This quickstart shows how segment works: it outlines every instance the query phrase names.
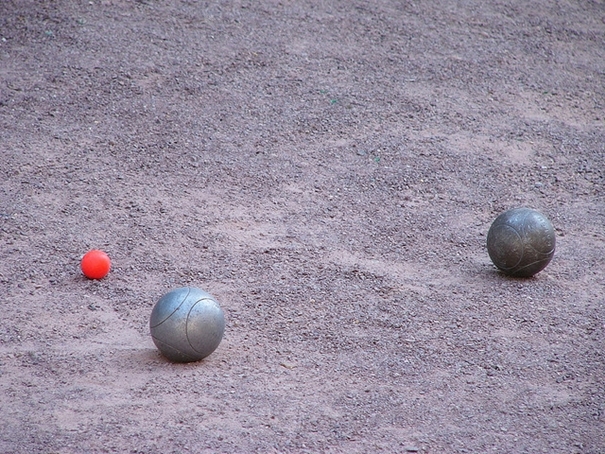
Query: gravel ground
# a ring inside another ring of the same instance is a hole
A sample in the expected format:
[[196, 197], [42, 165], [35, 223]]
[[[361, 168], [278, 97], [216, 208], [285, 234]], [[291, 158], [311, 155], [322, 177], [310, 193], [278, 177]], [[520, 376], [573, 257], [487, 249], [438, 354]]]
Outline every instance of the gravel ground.
[[[330, 452], [473, 453], [605, 453], [605, 264], [605, 4], [601, 1], [352, 1], [2, 0], [0, 6], [0, 286], [3, 295], [0, 328], [0, 453], [39, 453]], [[149, 313], [161, 294], [179, 286], [197, 286], [213, 294], [225, 311], [226, 331], [219, 348], [202, 362], [171, 364], [158, 353], [149, 334]], [[492, 266], [485, 247], [487, 230], [499, 212], [519, 205], [538, 209], [550, 219], [557, 232], [557, 251], [549, 267], [531, 279], [507, 278]], [[80, 257], [92, 247], [106, 250], [114, 265], [108, 277], [89, 281], [79, 271]]]

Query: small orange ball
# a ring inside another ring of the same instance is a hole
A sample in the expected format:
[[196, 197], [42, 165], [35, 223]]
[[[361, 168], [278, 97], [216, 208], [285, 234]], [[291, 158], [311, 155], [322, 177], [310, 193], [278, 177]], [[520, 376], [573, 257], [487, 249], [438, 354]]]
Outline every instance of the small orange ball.
[[81, 268], [84, 275], [90, 279], [102, 279], [108, 274], [111, 266], [111, 262], [107, 254], [100, 250], [91, 250], [83, 256], [81, 263]]

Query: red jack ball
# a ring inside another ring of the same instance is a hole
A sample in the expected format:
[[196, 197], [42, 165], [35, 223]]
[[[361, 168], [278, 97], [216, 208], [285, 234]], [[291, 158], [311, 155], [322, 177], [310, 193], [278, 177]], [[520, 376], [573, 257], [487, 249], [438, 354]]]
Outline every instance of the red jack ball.
[[102, 279], [108, 274], [111, 266], [111, 262], [107, 254], [100, 250], [91, 250], [83, 256], [81, 263], [81, 268], [84, 275], [90, 279]]

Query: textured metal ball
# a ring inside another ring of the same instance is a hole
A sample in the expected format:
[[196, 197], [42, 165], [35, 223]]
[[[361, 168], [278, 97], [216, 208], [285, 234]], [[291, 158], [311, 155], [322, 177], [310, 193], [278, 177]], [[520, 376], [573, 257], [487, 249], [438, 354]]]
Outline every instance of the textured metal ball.
[[225, 323], [223, 312], [216, 300], [208, 293], [200, 289], [192, 287], [186, 287], [173, 290], [162, 296], [155, 305], [150, 316], [150, 330], [153, 341], [162, 354], [171, 361], [178, 362], [189, 362], [201, 360], [215, 351], [222, 339], [224, 333]]
[[516, 208], [501, 213], [494, 221], [489, 230], [487, 237], [487, 247], [489, 255], [494, 265], [507, 275], [522, 277], [530, 277], [544, 269], [550, 262], [554, 254], [556, 241], [554, 228], [548, 219], [541, 213], [535, 210], [527, 208]]

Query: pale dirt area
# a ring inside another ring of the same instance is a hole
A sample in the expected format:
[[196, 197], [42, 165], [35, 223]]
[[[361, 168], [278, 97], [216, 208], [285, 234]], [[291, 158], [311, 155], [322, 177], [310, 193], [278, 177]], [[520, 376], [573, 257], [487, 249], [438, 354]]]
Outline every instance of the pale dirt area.
[[[292, 1], [132, 1], [4, 0], [0, 2], [0, 423], [0, 453], [241, 453], [245, 452], [594, 453], [605, 453], [605, 240], [605, 3], [601, 1]], [[149, 314], [161, 294], [180, 286], [198, 286], [213, 294], [224, 309], [227, 327], [219, 349], [200, 363], [171, 364], [160, 356], [149, 335]], [[490, 224], [502, 210], [519, 206], [535, 208], [547, 215], [557, 230], [557, 251], [549, 267], [531, 279], [510, 279], [495, 270], [484, 245]], [[90, 282], [79, 271], [80, 257], [92, 247], [106, 250], [114, 264], [106, 279]]]

